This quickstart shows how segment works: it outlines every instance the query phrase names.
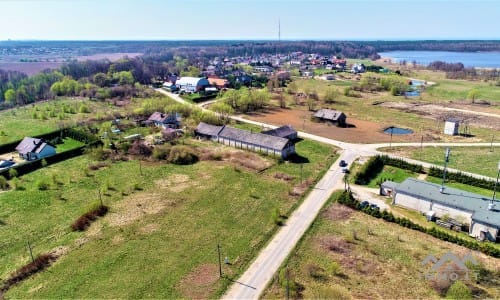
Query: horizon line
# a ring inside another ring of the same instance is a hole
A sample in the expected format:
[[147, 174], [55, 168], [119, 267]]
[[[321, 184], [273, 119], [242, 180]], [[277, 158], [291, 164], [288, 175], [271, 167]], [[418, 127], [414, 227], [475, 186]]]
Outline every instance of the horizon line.
[[245, 42], [265, 41], [274, 42], [296, 42], [303, 41], [326, 42], [344, 41], [355, 42], [365, 42], [408, 41], [412, 42], [427, 41], [487, 41], [500, 42], [500, 38], [419, 38], [415, 39], [411, 38], [383, 38], [377, 39], [373, 38], [347, 39], [309, 38], [311, 39], [303, 38], [276, 39], [274, 38], [236, 39], [232, 39], [227, 39], [8, 39], [0, 40], [0, 42], [121, 42], [119, 41], [128, 42], [178, 42], [201, 41], [209, 41], [232, 42], [230, 41]]

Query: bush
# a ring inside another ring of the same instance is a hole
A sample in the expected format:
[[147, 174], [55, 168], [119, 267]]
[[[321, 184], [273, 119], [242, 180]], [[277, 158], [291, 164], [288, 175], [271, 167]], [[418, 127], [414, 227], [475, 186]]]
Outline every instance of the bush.
[[198, 161], [198, 157], [191, 148], [190, 148], [186, 146], [178, 145], [172, 147], [169, 154], [168, 159], [169, 162], [174, 164], [185, 165], [196, 163]]
[[109, 209], [107, 206], [98, 204], [99, 205], [96, 205], [92, 208], [86, 213], [81, 216], [75, 221], [72, 223], [71, 227], [73, 231], [83, 231], [87, 229], [93, 221], [100, 217], [105, 216]]
[[446, 298], [449, 299], [472, 299], [472, 295], [471, 291], [462, 281], [458, 280], [451, 285], [446, 293]]
[[20, 268], [13, 273], [11, 275], [4, 283], [0, 288], [0, 297], [4, 293], [13, 285], [20, 282], [25, 279], [34, 274], [43, 270], [49, 266], [57, 257], [53, 254], [41, 254], [28, 264]]
[[8, 188], [8, 186], [9, 186], [5, 177], [1, 175], [0, 176], [0, 189], [4, 190]]
[[36, 184], [35, 184], [38, 189], [42, 191], [48, 190], [50, 187], [50, 183], [45, 179], [41, 179], [37, 181]]
[[163, 145], [165, 146], [156, 146], [153, 150], [153, 151], [152, 155], [154, 159], [159, 160], [167, 160], [170, 154], [170, 152], [171, 148], [167, 145]]

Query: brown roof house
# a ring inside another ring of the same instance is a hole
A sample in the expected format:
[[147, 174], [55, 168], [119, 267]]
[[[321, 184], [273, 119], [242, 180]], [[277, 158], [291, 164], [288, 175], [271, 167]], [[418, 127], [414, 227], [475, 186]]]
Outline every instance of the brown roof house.
[[325, 121], [330, 122], [336, 124], [340, 127], [346, 127], [346, 116], [343, 112], [329, 109], [319, 109], [313, 116], [313, 117], [321, 121]]
[[25, 137], [17, 147], [15, 148], [18, 152], [20, 157], [28, 161], [40, 159], [57, 154], [56, 153], [55, 147], [43, 139], [33, 138], [29, 137]]

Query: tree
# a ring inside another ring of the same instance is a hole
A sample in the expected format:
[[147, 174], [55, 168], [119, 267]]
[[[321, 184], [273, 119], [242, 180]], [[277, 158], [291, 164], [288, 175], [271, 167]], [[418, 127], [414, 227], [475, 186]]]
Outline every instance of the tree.
[[231, 115], [234, 111], [234, 110], [231, 106], [227, 104], [222, 102], [220, 102], [213, 104], [211, 107], [211, 109], [219, 114], [219, 116], [224, 123], [227, 120], [229, 120], [229, 115]]
[[4, 94], [5, 101], [10, 104], [12, 104], [12, 105], [16, 103], [16, 93], [14, 89], [8, 89]]
[[104, 73], [101, 72], [96, 74], [93, 77], [93, 81], [97, 86], [101, 87], [105, 87], [108, 83], [108, 76]]
[[476, 99], [479, 95], [479, 91], [476, 89], [472, 89], [468, 94], [467, 99], [471, 100], [472, 104], [474, 104]]
[[296, 94], [296, 93], [298, 89], [296, 82], [293, 81], [289, 83], [287, 87], [287, 92], [290, 94]]
[[118, 84], [123, 85], [132, 85], [134, 82], [135, 81], [133, 76], [131, 72], [129, 71], [122, 71], [113, 74], [113, 78]]

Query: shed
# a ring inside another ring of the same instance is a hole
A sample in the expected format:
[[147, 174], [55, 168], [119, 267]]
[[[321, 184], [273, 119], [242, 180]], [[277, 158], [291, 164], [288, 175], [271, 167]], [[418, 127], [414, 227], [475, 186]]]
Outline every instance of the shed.
[[200, 122], [195, 130], [195, 134], [196, 136], [214, 140], [216, 140], [224, 126], [220, 126], [212, 125], [202, 122]]
[[444, 134], [449, 135], [457, 135], [459, 132], [459, 128], [460, 120], [456, 118], [450, 118], [445, 121], [444, 132]]
[[294, 140], [298, 138], [298, 134], [296, 130], [290, 125], [285, 125], [271, 130], [263, 131], [260, 133], [275, 136], [288, 139], [289, 140]]
[[178, 89], [182, 92], [193, 93], [198, 92], [202, 90], [206, 87], [210, 86], [210, 84], [207, 78], [201, 77], [182, 77], [178, 79], [177, 79], [176, 83], [175, 83]]
[[316, 112], [315, 112], [313, 116], [317, 119], [323, 121], [327, 121], [338, 124], [338, 126], [345, 127], [346, 125], [346, 116], [343, 112], [335, 110], [327, 109], [321, 109]]

